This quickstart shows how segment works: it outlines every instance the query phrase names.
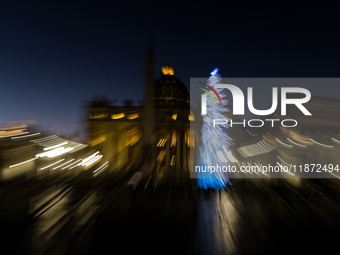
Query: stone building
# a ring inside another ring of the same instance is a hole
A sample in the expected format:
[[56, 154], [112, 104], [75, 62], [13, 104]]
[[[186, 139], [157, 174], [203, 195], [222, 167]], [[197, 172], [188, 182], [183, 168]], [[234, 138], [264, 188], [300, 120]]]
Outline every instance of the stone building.
[[190, 100], [188, 91], [184, 84], [176, 78], [173, 68], [168, 58], [166, 65], [162, 67], [162, 76], [156, 80], [154, 78], [154, 53], [149, 46], [146, 61], [145, 90], [145, 99], [141, 105], [137, 106], [133, 106], [131, 101], [126, 101], [125, 106], [112, 106], [109, 101], [104, 98], [98, 98], [89, 103], [87, 110], [89, 129], [90, 145], [96, 146], [111, 164], [112, 170], [133, 169], [137, 171], [142, 171], [148, 174], [155, 171], [159, 173], [184, 173], [189, 172], [190, 120], [193, 120], [193, 115], [190, 115]]

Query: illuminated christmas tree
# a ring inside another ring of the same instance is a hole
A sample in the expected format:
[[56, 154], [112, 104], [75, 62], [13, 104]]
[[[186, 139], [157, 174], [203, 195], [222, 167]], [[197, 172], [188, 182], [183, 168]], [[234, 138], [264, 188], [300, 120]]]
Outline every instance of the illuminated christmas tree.
[[[204, 96], [206, 99], [206, 113], [203, 118], [201, 142], [199, 160], [200, 172], [198, 172], [197, 181], [198, 188], [205, 189], [212, 188], [216, 190], [221, 190], [225, 189], [231, 184], [227, 172], [217, 171], [217, 166], [223, 167], [229, 165], [229, 161], [226, 155], [226, 153], [232, 143], [230, 138], [228, 137], [227, 132], [229, 125], [226, 124], [222, 125], [214, 125], [213, 120], [216, 119], [228, 119], [224, 114], [230, 110], [227, 109], [228, 101], [223, 90], [214, 86], [221, 83], [221, 77], [218, 73], [218, 68], [215, 68], [208, 80], [206, 84], [202, 84], [206, 87], [201, 89], [205, 92]], [[215, 172], [209, 171], [208, 166], [215, 166]], [[214, 100], [216, 96], [218, 100]], [[201, 172], [205, 170], [207, 172]]]

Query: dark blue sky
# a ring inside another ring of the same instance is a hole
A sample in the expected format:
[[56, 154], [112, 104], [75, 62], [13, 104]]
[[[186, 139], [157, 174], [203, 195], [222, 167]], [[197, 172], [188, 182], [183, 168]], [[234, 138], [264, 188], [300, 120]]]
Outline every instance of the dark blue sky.
[[50, 1], [27, 3], [29, 1], [0, 1], [0, 126], [10, 120], [36, 118], [43, 127], [50, 127], [60, 131], [70, 132], [76, 129], [81, 118], [82, 101], [89, 100], [95, 95], [105, 95], [110, 99], [116, 99], [118, 103], [125, 99], [143, 99], [145, 51], [147, 45], [149, 28], [153, 29], [153, 40], [156, 59], [155, 68], [156, 79], [160, 74], [161, 67], [166, 61], [166, 56], [169, 55], [177, 77], [189, 88], [190, 77], [207, 77], [216, 66], [220, 68], [220, 74], [224, 77], [340, 77], [340, 39], [339, 35], [340, 27], [339, 6], [327, 4], [315, 5], [310, 2], [299, 1], [294, 3], [270, 4], [246, 2], [229, 4], [224, 1], [209, 1], [205, 3], [178, 1], [151, 1], [97, 2]]

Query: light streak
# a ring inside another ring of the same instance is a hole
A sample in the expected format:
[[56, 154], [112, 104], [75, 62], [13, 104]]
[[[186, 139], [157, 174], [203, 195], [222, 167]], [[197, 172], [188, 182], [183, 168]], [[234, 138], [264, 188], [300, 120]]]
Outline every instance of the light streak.
[[31, 142], [40, 142], [41, 141], [54, 139], [56, 136], [57, 135], [54, 135], [50, 136], [38, 139], [31, 140]]
[[292, 165], [290, 164], [289, 164], [284, 161], [278, 156], [277, 157], [277, 158], [287, 165], [290, 166]]
[[11, 168], [24, 164], [34, 160], [38, 158], [32, 158], [34, 159], [27, 160], [17, 164], [9, 166], [9, 168]]
[[64, 142], [53, 146], [51, 146], [43, 149], [46, 150], [50, 150], [61, 146], [64, 145], [68, 144], [68, 142]]
[[293, 176], [294, 176], [296, 175], [288, 171], [285, 171], [283, 166], [278, 162], [276, 162], [279, 167], [283, 170], [282, 172], [289, 174]]
[[61, 169], [65, 169], [77, 163], [82, 160], [82, 158], [73, 163]]
[[266, 145], [271, 148], [277, 148], [273, 146], [271, 146], [268, 144], [263, 140], [261, 141]]
[[96, 156], [99, 152], [98, 150], [97, 152], [86, 158], [82, 160], [82, 162], [77, 165], [80, 166], [82, 165], [83, 166], [89, 161], [95, 157], [96, 157]]
[[305, 145], [299, 144], [295, 142], [288, 138], [287, 139], [287, 140], [296, 145], [303, 147], [308, 147]]
[[93, 172], [94, 174], [94, 176], [96, 176], [100, 173], [105, 169], [106, 169], [107, 166], [108, 168], [108, 164], [109, 162], [108, 161], [105, 163], [100, 167]]
[[[250, 162], [247, 162], [248, 166], [252, 169], [252, 166], [248, 163]], [[257, 171], [254, 171], [254, 173], [258, 175]], [[260, 170], [258, 167], [257, 168]]]
[[339, 143], [340, 143], [340, 141], [333, 138], [331, 139], [335, 141]]
[[322, 146], [330, 148], [334, 148], [334, 146], [333, 146], [322, 144], [313, 140], [313, 139], [310, 138], [308, 139], [315, 143]]
[[24, 134], [28, 134], [30, 132], [21, 132], [23, 133], [14, 134], [10, 135], [0, 136], [0, 138], [10, 137]]
[[76, 167], [80, 165], [74, 165], [74, 166], [69, 169], [72, 169]]
[[224, 156], [221, 151], [217, 151], [217, 156], [220, 160], [222, 162], [228, 163], [228, 161]]
[[233, 155], [230, 149], [229, 152], [225, 147], [224, 145], [223, 148], [223, 149], [227, 157], [230, 161], [230, 162], [234, 163], [238, 162], [237, 161]]
[[97, 155], [96, 157], [86, 163], [85, 166], [88, 166], [99, 160], [99, 159], [103, 157], [103, 155]]
[[294, 147], [292, 145], [286, 144], [281, 141], [280, 140], [276, 138], [277, 141], [284, 145], [290, 147]]
[[64, 161], [66, 159], [62, 159], [50, 165], [44, 167], [39, 170], [43, 170], [57, 164], [60, 162]]
[[244, 157], [248, 157], [242, 150], [242, 148], [237, 148], [238, 152]]
[[70, 162], [71, 162], [75, 159], [74, 158], [70, 160], [65, 163], [64, 163], [61, 165], [54, 168], [52, 169], [54, 170], [67, 164]]
[[36, 155], [36, 157], [43, 157], [47, 156], [47, 157], [51, 158], [61, 155], [70, 151], [74, 149], [71, 147], [66, 148], [62, 147], [57, 147], [59, 148], [56, 148], [50, 151], [42, 153]]
[[268, 176], [262, 169], [262, 163], [260, 167], [258, 167], [258, 165], [254, 162], [255, 165], [262, 173], [263, 174], [267, 176]]
[[35, 134], [31, 134], [17, 137], [11, 137], [11, 139], [16, 139], [28, 137], [38, 135], [42, 133], [33, 133]]
[[270, 151], [276, 148], [277, 147], [270, 147], [266, 144], [265, 144], [263, 140], [259, 142], [260, 145], [267, 150], [271, 150]]

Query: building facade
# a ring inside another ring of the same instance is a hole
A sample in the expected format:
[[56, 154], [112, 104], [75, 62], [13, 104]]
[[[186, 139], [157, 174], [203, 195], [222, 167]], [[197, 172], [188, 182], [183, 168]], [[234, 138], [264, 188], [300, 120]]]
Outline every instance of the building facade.
[[113, 106], [104, 98], [97, 98], [90, 102], [86, 110], [88, 115], [89, 139], [89, 144], [98, 148], [104, 156], [107, 161], [111, 162], [111, 169], [115, 171], [134, 169], [137, 171], [143, 171], [147, 173], [156, 172], [159, 174], [178, 173], [189, 173], [190, 137], [194, 133], [190, 131], [190, 120], [193, 120], [193, 115], [190, 115], [190, 100], [188, 91], [184, 84], [176, 78], [173, 68], [168, 58], [166, 65], [162, 67], [162, 75], [156, 81], [153, 76], [153, 53], [150, 47], [147, 53], [145, 88], [145, 100], [140, 106], [133, 106], [131, 101], [126, 101], [124, 106]]

